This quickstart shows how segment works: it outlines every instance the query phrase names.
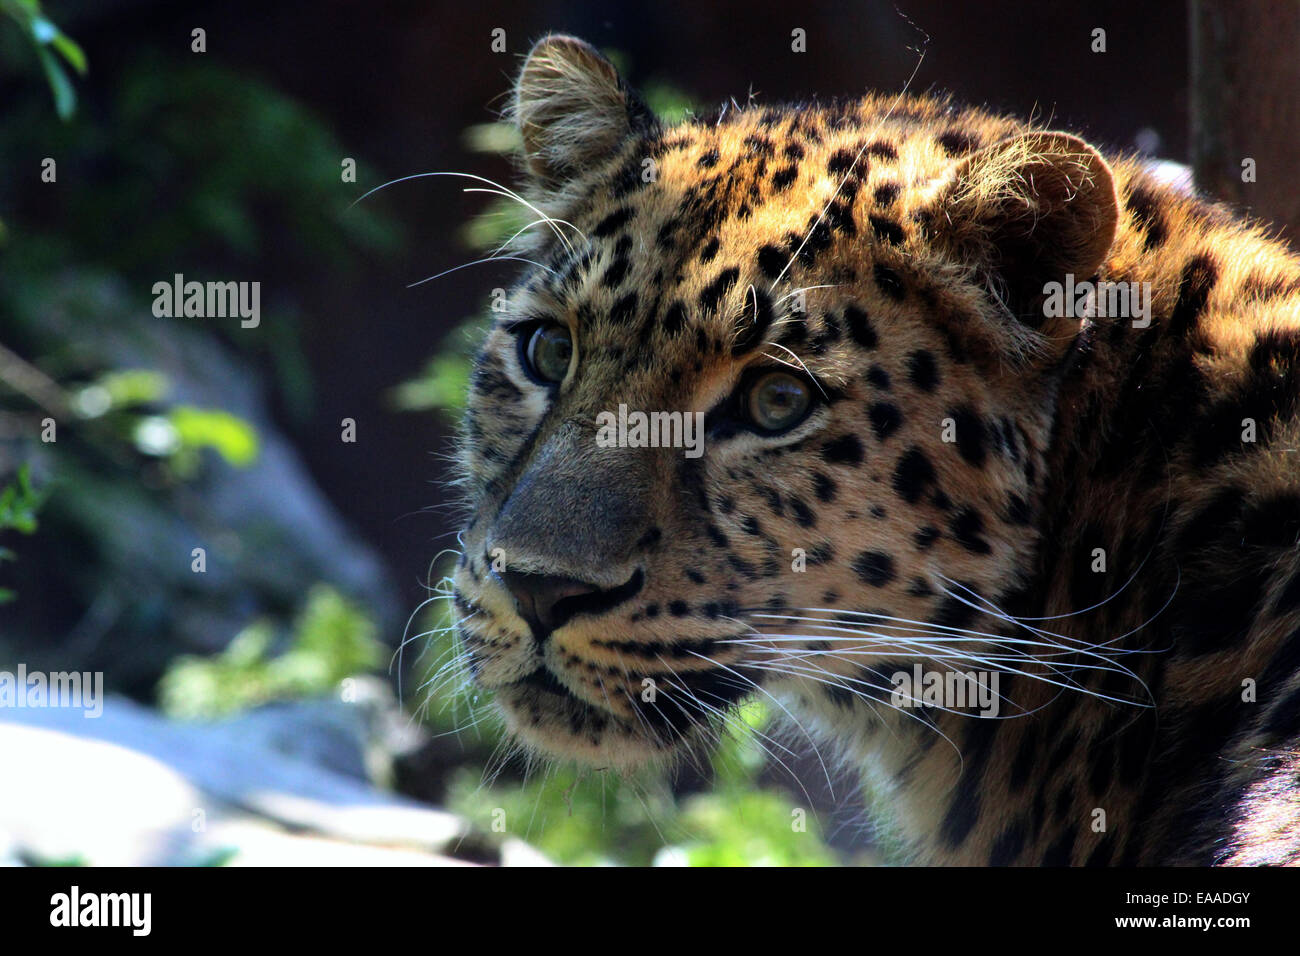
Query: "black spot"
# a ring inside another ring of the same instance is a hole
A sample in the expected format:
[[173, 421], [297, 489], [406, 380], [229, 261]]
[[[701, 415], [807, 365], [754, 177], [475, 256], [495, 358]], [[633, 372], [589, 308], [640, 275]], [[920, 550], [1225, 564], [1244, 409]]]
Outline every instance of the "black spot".
[[830, 502], [834, 500], [837, 492], [837, 486], [835, 482], [826, 475], [820, 472], [815, 472], [813, 478], [816, 497], [823, 502]]
[[834, 176], [840, 176], [850, 171], [854, 164], [855, 156], [854, 152], [845, 148], [836, 151], [830, 158], [827, 164], [828, 173]]
[[981, 803], [979, 788], [975, 782], [966, 781], [958, 790], [941, 824], [941, 834], [948, 846], [955, 849], [963, 844], [979, 819]]
[[851, 205], [843, 200], [830, 203], [826, 208], [824, 222], [830, 226], [830, 231], [851, 237], [857, 235], [857, 228], [853, 219]]
[[1010, 494], [1007, 511], [1007, 519], [1010, 523], [1018, 525], [1028, 525], [1032, 522], [1033, 516], [1032, 507], [1024, 498], [1017, 494]]
[[954, 421], [958, 450], [965, 461], [976, 467], [983, 467], [986, 455], [986, 428], [981, 418], [969, 406], [962, 406], [949, 411], [949, 415]]
[[939, 383], [939, 376], [936, 362], [932, 353], [927, 350], [918, 350], [911, 353], [908, 359], [908, 371], [909, 377], [913, 384], [925, 392], [933, 392]]
[[633, 317], [638, 309], [639, 301], [636, 293], [632, 292], [623, 296], [611, 307], [609, 316], [612, 321], [618, 324], [628, 323]]
[[[893, 244], [901, 244], [905, 239], [905, 233], [899, 224], [885, 217], [870, 215], [869, 221], [874, 234], [878, 240]], [[900, 281], [899, 286], [900, 292], [896, 295], [886, 288], [886, 292], [897, 298], [902, 298]], [[879, 274], [877, 274], [877, 281], [880, 281]]]
[[787, 497], [787, 502], [798, 523], [802, 526], [807, 527], [813, 527], [816, 523], [816, 516], [801, 499], [793, 496]]
[[942, 149], [950, 156], [959, 156], [970, 152], [977, 148], [979, 144], [977, 138], [966, 132], [959, 130], [949, 130], [939, 135], [936, 140]]
[[715, 310], [721, 299], [737, 281], [739, 274], [739, 269], [733, 266], [723, 270], [709, 286], [702, 290], [698, 297], [699, 305], [706, 311]]
[[888, 160], [896, 160], [898, 157], [897, 151], [893, 144], [887, 142], [882, 140], [878, 140], [867, 146], [867, 153], [871, 156], [881, 159]]
[[893, 487], [897, 494], [910, 504], [914, 504], [919, 500], [936, 477], [934, 469], [928, 457], [918, 448], [913, 446], [900, 458], [893, 475]]
[[606, 238], [612, 235], [622, 228], [630, 219], [633, 213], [632, 207], [624, 206], [608, 215], [594, 228], [593, 235], [597, 238]]
[[808, 563], [815, 565], [823, 565], [828, 563], [834, 559], [834, 548], [830, 542], [823, 542], [808, 550], [806, 554]]
[[792, 163], [777, 170], [773, 175], [771, 181], [774, 192], [780, 192], [788, 188], [796, 180], [798, 173], [798, 166]]
[[1144, 249], [1149, 251], [1162, 245], [1166, 238], [1166, 230], [1155, 197], [1143, 187], [1133, 187], [1127, 203], [1134, 216], [1136, 224], [1144, 233]]
[[1172, 335], [1182, 337], [1194, 329], [1217, 279], [1218, 271], [1212, 257], [1204, 253], [1192, 258], [1184, 268], [1180, 280], [1178, 296], [1170, 318], [1169, 330]]
[[975, 554], [988, 554], [992, 548], [982, 536], [984, 532], [984, 526], [982, 518], [977, 510], [971, 507], [967, 507], [960, 510], [950, 523], [950, 530], [954, 538], [965, 548]]
[[824, 685], [824, 691], [827, 697], [838, 707], [849, 709], [854, 706], [856, 698], [853, 692], [846, 686], [835, 682], [831, 682]]
[[675, 600], [669, 604], [669, 613], [675, 617], [681, 617], [686, 616], [689, 612], [689, 605], [685, 602], [681, 600]]
[[706, 532], [714, 545], [721, 549], [727, 549], [730, 543], [729, 540], [723, 532], [715, 526], [711, 524], [706, 524]]
[[621, 284], [626, 276], [630, 266], [630, 259], [626, 256], [617, 256], [610, 264], [601, 278], [601, 283], [604, 288], [615, 289]]
[[829, 441], [822, 449], [823, 459], [830, 463], [858, 465], [862, 462], [864, 454], [860, 439], [855, 435], [849, 433]]
[[866, 349], [874, 349], [878, 343], [878, 336], [865, 311], [853, 305], [848, 305], [844, 311], [844, 317], [851, 337], [857, 344]]
[[871, 404], [868, 414], [877, 438], [882, 441], [897, 430], [901, 424], [902, 418], [900, 411], [895, 405], [883, 402]]
[[764, 340], [775, 319], [770, 298], [766, 292], [753, 288], [746, 300], [746, 308], [739, 321], [741, 325], [733, 342], [731, 352], [733, 356], [739, 356], [759, 346]]
[[686, 321], [686, 313], [683, 303], [679, 300], [675, 300], [668, 308], [664, 315], [663, 322], [663, 330], [669, 335], [676, 335], [683, 329]]
[[813, 216], [809, 223], [809, 231], [803, 236], [792, 234], [786, 238], [792, 254], [796, 254], [800, 262], [806, 266], [811, 266], [815, 261], [817, 256], [831, 245], [832, 237], [831, 229], [828, 223]]
[[866, 377], [868, 382], [874, 387], [883, 391], [888, 391], [891, 387], [891, 379], [887, 371], [878, 365], [873, 365], [869, 370]]
[[941, 532], [936, 528], [932, 526], [924, 526], [916, 531], [914, 535], [914, 541], [917, 548], [921, 550], [925, 550], [931, 547], [940, 536]]
[[757, 259], [760, 270], [769, 280], [776, 280], [788, 263], [789, 257], [782, 249], [769, 244], [761, 247], [758, 252]]
[[889, 554], [879, 551], [865, 551], [858, 555], [854, 560], [852, 565], [855, 572], [865, 583], [878, 588], [886, 585], [895, 579], [896, 573], [893, 559]]
[[897, 183], [887, 182], [877, 186], [874, 192], [874, 197], [877, 204], [884, 206], [891, 205], [896, 199], [901, 189]]
[[947, 595], [940, 603], [935, 613], [930, 619], [931, 623], [941, 628], [952, 629], [965, 629], [972, 623], [977, 612], [967, 601], [960, 600], [956, 595]]
[[897, 301], [902, 301], [905, 297], [905, 288], [901, 278], [897, 272], [881, 263], [876, 263], [873, 272], [876, 283], [885, 295]]
[[707, 151], [700, 156], [697, 162], [698, 166], [702, 168], [711, 168], [716, 165], [719, 159], [719, 151], [715, 148]]
[[1009, 783], [1013, 792], [1023, 791], [1038, 760], [1039, 745], [1042, 724], [1031, 724], [1025, 730], [1022, 736], [1010, 770]]
[[921, 578], [916, 576], [909, 585], [907, 592], [910, 596], [917, 597], [928, 597], [933, 595], [934, 593], [928, 582]]
[[716, 256], [718, 252], [720, 244], [718, 237], [714, 236], [706, 244], [701, 251], [699, 256], [700, 262], [706, 264], [712, 261]]
[[785, 146], [783, 152], [786, 157], [793, 160], [803, 159], [805, 153], [803, 147], [796, 143], [791, 142]]

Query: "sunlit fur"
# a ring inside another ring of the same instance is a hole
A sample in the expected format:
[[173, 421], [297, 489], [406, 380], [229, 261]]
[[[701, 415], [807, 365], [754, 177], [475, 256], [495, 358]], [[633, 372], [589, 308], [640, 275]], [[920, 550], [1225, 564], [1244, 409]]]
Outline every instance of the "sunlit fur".
[[[508, 252], [529, 262], [475, 362], [460, 457], [469, 512], [453, 582], [461, 659], [527, 750], [596, 767], [629, 768], [700, 758], [746, 695], [758, 695], [788, 725], [787, 748], [829, 748], [870, 769], [894, 802], [902, 835], [921, 862], [1042, 864], [1295, 861], [1300, 854], [1296, 788], [1277, 783], [1300, 726], [1300, 494], [1296, 407], [1300, 388], [1300, 264], [1265, 232], [1151, 179], [1134, 157], [1103, 157], [1080, 140], [935, 99], [891, 94], [824, 106], [726, 108], [719, 115], [663, 129], [594, 50], [571, 38], [548, 38], [529, 55], [511, 110], [523, 137], [530, 226]], [[695, 462], [676, 449], [598, 448], [595, 416], [617, 408], [717, 412], [747, 370], [762, 365], [806, 372], [823, 399], [809, 419], [781, 436], [718, 425]], [[628, 600], [535, 637], [497, 572], [502, 568], [636, 590]], [[890, 706], [890, 674], [919, 660], [929, 668], [1000, 671], [1001, 716]], [[1154, 318], [1146, 330], [1122, 318], [1044, 318], [1035, 290], [1068, 271], [1078, 279], [1151, 282]], [[521, 369], [514, 325], [535, 320], [566, 325], [578, 358], [557, 391], [538, 385]], [[1255, 441], [1242, 442], [1242, 418], [1256, 421]]]

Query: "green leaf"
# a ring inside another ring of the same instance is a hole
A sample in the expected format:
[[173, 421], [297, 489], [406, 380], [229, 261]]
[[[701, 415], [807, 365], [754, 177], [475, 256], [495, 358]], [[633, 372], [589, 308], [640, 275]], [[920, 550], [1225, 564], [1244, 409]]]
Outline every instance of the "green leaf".
[[57, 114], [64, 121], [69, 121], [75, 112], [76, 104], [76, 94], [63, 69], [53, 55], [43, 46], [38, 46], [36, 51], [52, 90]]
[[171, 410], [167, 417], [174, 428], [183, 448], [211, 447], [230, 464], [236, 467], [246, 467], [255, 461], [260, 449], [256, 431], [252, 425], [234, 415], [222, 410], [204, 409], [188, 406], [177, 406]]
[[84, 76], [87, 71], [87, 62], [84, 53], [78, 44], [65, 34], [57, 30], [51, 42], [56, 49], [63, 57], [79, 74]]

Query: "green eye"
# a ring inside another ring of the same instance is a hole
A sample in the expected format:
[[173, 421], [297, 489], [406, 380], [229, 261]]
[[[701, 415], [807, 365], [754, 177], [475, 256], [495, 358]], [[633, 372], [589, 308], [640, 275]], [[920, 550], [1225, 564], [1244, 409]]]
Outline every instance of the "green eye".
[[572, 358], [573, 350], [572, 338], [567, 328], [557, 324], [547, 324], [536, 327], [524, 341], [523, 355], [525, 368], [542, 383], [559, 383], [565, 378]]
[[758, 378], [750, 388], [745, 398], [746, 411], [753, 424], [763, 431], [772, 432], [786, 431], [803, 421], [812, 407], [813, 399], [808, 385], [801, 379], [788, 373], [778, 371], [765, 374]]

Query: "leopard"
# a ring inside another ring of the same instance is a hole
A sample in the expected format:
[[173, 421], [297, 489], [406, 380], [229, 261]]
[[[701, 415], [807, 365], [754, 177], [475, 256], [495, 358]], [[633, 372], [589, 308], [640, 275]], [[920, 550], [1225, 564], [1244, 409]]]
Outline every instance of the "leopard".
[[[670, 771], [713, 750], [747, 704], [759, 700], [809, 753], [829, 752], [877, 793], [908, 863], [1016, 867], [1300, 864], [1300, 258], [1265, 225], [1157, 174], [1148, 158], [933, 93], [893, 93], [782, 105], [730, 102], [710, 115], [661, 120], [600, 51], [574, 36], [550, 34], [527, 53], [505, 112], [519, 137], [520, 192], [510, 191], [533, 220], [508, 247], [521, 272], [475, 354], [456, 457], [466, 509], [449, 592], [467, 682], [489, 697], [514, 745], [531, 757], [621, 774]], [[991, 676], [984, 707], [948, 697]], [[683, 449], [679, 422], [700, 424], [700, 448]]]

